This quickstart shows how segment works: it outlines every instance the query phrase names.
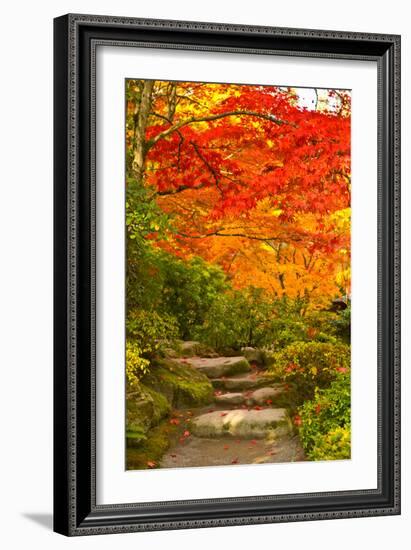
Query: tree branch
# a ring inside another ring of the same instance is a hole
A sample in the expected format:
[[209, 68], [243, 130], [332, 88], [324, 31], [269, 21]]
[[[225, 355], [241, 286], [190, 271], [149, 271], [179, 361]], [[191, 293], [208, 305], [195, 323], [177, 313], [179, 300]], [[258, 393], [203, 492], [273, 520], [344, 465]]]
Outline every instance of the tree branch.
[[222, 194], [223, 194], [222, 190], [220, 187], [219, 183], [219, 179], [215, 170], [210, 164], [207, 160], [202, 154], [195, 143], [196, 142], [190, 141], [190, 143], [193, 147], [197, 155], [206, 167], [210, 172], [213, 177], [216, 186], [221, 195]]
[[[220, 233], [221, 229], [216, 231], [212, 232], [201, 235], [190, 235], [179, 232], [178, 235], [184, 238], [193, 239], [200, 239], [209, 237], [213, 236], [224, 237], [238, 237], [265, 242], [273, 241], [284, 242], [284, 237], [274, 236], [264, 236], [250, 235], [242, 233]], [[302, 238], [297, 236], [292, 238], [292, 240], [301, 242]], [[290, 240], [290, 237], [286, 237]]]
[[162, 196], [166, 196], [173, 195], [177, 194], [186, 190], [195, 190], [203, 188], [208, 184], [203, 183], [193, 187], [192, 186], [182, 185], [176, 188], [171, 190], [157, 191], [157, 195]]
[[279, 125], [291, 123], [278, 119], [272, 115], [269, 115], [252, 111], [244, 110], [240, 110], [238, 111], [229, 111], [229, 112], [201, 117], [192, 117], [177, 123], [157, 135], [151, 139], [147, 141], [147, 147], [148, 149], [152, 147], [160, 140], [175, 132], [183, 127], [193, 123], [202, 122], [208, 122], [231, 116], [251, 116], [264, 119]]

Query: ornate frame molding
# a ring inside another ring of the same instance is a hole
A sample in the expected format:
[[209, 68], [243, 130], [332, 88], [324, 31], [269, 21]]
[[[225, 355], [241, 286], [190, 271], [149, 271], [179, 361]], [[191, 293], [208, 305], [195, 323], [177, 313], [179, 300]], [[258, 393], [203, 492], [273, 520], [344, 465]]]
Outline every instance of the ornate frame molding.
[[[400, 36], [389, 35], [144, 19], [70, 14], [55, 20], [55, 530], [66, 535], [78, 535], [278, 522], [400, 514]], [[311, 57], [345, 58], [378, 62], [378, 255], [379, 259], [378, 274], [378, 387], [379, 481], [377, 490], [302, 494], [296, 500], [293, 495], [250, 497], [105, 506], [96, 505], [95, 396], [95, 243], [96, 239], [95, 218], [95, 104], [96, 48], [102, 44], [116, 46], [153, 47]], [[78, 142], [90, 144], [89, 152]]]

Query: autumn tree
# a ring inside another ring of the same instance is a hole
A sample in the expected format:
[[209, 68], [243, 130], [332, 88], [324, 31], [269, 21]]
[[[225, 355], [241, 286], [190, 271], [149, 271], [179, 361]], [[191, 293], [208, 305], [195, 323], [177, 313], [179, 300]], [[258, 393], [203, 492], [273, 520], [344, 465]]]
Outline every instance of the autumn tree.
[[140, 206], [142, 192], [150, 211], [145, 213], [144, 235], [158, 246], [182, 258], [199, 256], [224, 268], [236, 288], [258, 286], [277, 296], [304, 297], [308, 301], [321, 303], [340, 292], [349, 292], [350, 209], [350, 102], [348, 93], [341, 91], [322, 92], [321, 99], [311, 110], [301, 108], [297, 90], [270, 86], [211, 84], [141, 80], [128, 80], [127, 85], [127, 197], [130, 241], [143, 233], [133, 214]]

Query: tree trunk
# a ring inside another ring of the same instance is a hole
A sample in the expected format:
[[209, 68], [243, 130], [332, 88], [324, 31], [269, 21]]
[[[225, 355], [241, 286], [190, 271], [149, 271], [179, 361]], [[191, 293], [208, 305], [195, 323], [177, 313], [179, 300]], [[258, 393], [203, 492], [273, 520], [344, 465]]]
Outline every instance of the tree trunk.
[[142, 181], [144, 173], [146, 150], [145, 134], [151, 107], [151, 98], [154, 84], [154, 80], [144, 80], [143, 88], [140, 102], [138, 109], [135, 133], [135, 143], [132, 169], [134, 177], [140, 182]]

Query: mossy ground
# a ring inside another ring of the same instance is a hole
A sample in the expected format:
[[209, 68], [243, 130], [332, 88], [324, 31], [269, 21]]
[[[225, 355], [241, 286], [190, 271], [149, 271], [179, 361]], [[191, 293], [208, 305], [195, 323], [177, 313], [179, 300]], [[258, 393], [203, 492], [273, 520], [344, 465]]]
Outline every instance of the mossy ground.
[[146, 469], [150, 467], [155, 467], [161, 459], [169, 447], [176, 439], [180, 430], [178, 426], [172, 425], [168, 419], [161, 421], [159, 425], [149, 431], [146, 435], [145, 439], [140, 441], [140, 443], [134, 447], [126, 447], [126, 470], [142, 469]]

